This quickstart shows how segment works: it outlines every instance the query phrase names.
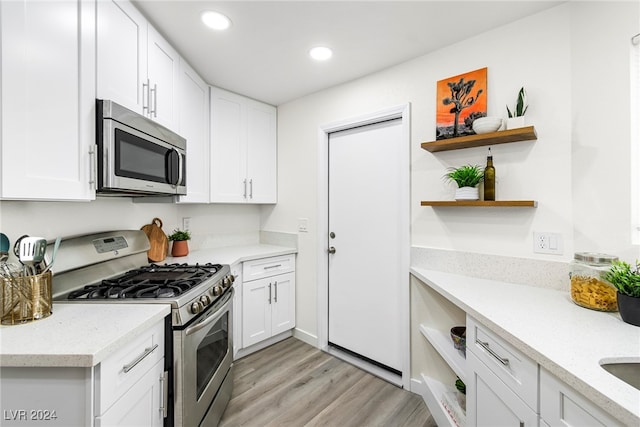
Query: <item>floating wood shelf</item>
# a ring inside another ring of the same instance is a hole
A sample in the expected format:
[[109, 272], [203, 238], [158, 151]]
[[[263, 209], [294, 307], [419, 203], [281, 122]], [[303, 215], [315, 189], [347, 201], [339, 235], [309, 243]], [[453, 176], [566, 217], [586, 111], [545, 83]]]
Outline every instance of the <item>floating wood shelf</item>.
[[422, 143], [421, 147], [430, 152], [446, 151], [451, 150], [491, 145], [530, 140], [537, 140], [537, 135], [534, 126], [526, 127], [502, 131], [480, 134], [471, 135]]
[[533, 208], [537, 207], [537, 201], [529, 200], [519, 200], [507, 201], [509, 200], [491, 201], [468, 200], [464, 201], [422, 201], [420, 206], [445, 207], [521, 207], [529, 207]]

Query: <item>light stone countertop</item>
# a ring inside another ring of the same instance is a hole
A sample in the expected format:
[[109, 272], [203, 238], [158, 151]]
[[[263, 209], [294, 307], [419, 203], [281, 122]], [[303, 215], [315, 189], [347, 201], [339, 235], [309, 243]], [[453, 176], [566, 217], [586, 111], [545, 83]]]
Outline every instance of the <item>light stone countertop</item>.
[[623, 322], [618, 313], [606, 313], [583, 308], [573, 303], [568, 292], [477, 278], [413, 267], [411, 273], [494, 332], [607, 412], [627, 425], [640, 425], [640, 391], [615, 377], [600, 367], [600, 362], [640, 362], [640, 328]]
[[198, 263], [207, 263], [207, 262], [232, 265], [236, 263], [241, 262], [268, 257], [292, 254], [297, 252], [296, 248], [262, 244], [254, 245], [231, 246], [208, 249], [202, 249], [191, 251], [186, 257], [168, 257], [162, 262], [171, 263], [187, 263], [191, 264]]
[[22, 324], [0, 327], [0, 367], [93, 367], [171, 313], [171, 304], [106, 304], [54, 303], [52, 314], [46, 318]]
[[[53, 314], [47, 318], [19, 325], [0, 326], [0, 367], [88, 367], [95, 366], [111, 354], [170, 313], [171, 308], [169, 304], [105, 304], [93, 303], [89, 304], [60, 302], [53, 305]], [[297, 252], [296, 248], [262, 244], [257, 244], [197, 250], [184, 257], [167, 257], [166, 263], [211, 263], [232, 264], [267, 257], [291, 254]]]

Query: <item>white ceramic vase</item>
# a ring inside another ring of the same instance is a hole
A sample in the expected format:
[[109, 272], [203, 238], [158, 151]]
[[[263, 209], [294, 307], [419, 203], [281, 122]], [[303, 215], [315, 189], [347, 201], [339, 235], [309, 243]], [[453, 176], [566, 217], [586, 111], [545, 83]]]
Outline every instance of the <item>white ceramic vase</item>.
[[456, 190], [455, 195], [455, 200], [479, 200], [479, 191], [478, 187], [461, 187]]
[[524, 116], [520, 116], [516, 117], [511, 117], [506, 119], [506, 126], [507, 130], [519, 128], [521, 128], [525, 126], [525, 120]]

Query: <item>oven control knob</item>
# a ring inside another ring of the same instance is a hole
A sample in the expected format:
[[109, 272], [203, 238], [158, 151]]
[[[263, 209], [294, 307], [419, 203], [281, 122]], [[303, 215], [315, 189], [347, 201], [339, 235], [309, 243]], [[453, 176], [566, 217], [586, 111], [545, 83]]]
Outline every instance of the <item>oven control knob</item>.
[[199, 300], [205, 306], [209, 305], [211, 301], [210, 297], [207, 295], [202, 295]]
[[222, 294], [223, 292], [223, 288], [219, 285], [217, 285], [213, 287], [211, 291], [214, 296], [218, 296]]
[[222, 281], [223, 286], [227, 288], [231, 286], [235, 279], [233, 275], [228, 275], [224, 277]]
[[197, 314], [201, 312], [203, 308], [203, 304], [199, 301], [197, 301], [191, 304], [191, 313], [193, 314]]

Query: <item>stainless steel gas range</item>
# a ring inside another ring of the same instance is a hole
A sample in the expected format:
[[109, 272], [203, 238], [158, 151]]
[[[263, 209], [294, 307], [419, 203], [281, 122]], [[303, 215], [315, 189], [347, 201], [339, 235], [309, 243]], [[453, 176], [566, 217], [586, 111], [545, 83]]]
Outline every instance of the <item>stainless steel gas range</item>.
[[62, 239], [54, 262], [53, 299], [57, 302], [80, 303], [115, 303], [138, 304], [158, 303], [171, 305], [171, 319], [167, 321], [165, 337], [165, 367], [169, 377], [168, 409], [165, 421], [166, 426], [188, 427], [217, 425], [231, 396], [233, 377], [232, 350], [232, 318], [233, 278], [228, 265], [212, 264], [147, 264], [149, 242], [144, 232], [136, 230], [120, 230]]

